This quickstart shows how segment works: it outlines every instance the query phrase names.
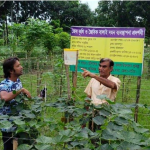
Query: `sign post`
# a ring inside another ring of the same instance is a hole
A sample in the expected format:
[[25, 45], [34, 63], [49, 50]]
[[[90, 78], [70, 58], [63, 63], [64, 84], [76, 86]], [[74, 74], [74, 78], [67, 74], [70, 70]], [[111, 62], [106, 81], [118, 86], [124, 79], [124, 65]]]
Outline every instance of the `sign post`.
[[76, 88], [77, 80], [77, 72], [78, 58], [78, 49], [64, 49], [64, 62], [66, 70], [67, 81], [68, 93], [68, 100], [71, 100], [71, 91], [70, 86], [69, 71], [69, 65], [75, 65], [75, 71], [73, 73], [73, 89]]

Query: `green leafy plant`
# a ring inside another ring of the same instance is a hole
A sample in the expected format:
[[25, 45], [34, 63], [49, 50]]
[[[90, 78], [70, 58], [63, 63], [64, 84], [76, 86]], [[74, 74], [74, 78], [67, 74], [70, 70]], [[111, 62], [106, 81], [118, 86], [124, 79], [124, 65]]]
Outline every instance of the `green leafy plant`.
[[[134, 149], [138, 150], [149, 148], [150, 145], [149, 130], [143, 127], [139, 124], [134, 121], [133, 117], [134, 115], [133, 110], [137, 105], [133, 104], [128, 105], [117, 103], [113, 103], [103, 95], [98, 96], [100, 99], [105, 98], [109, 104], [104, 104], [96, 106], [87, 102], [92, 100], [88, 98], [85, 98], [86, 102], [81, 102], [69, 100], [65, 97], [59, 98], [56, 102], [50, 103], [45, 103], [38, 97], [30, 99], [30, 100], [23, 95], [19, 95], [16, 99], [16, 102], [20, 104], [12, 111], [12, 114], [0, 116], [0, 128], [4, 127], [9, 128], [15, 126], [18, 128], [14, 133], [14, 137], [17, 137], [19, 144], [18, 149], [34, 150], [61, 149], [73, 149], [104, 150], [106, 149], [115, 150], [125, 149], [123, 150]], [[54, 107], [58, 109], [58, 113], [67, 114], [66, 118], [68, 119], [67, 123], [61, 122], [61, 120], [56, 120], [53, 118], [49, 118], [42, 115], [48, 107]], [[56, 133], [47, 136], [45, 132], [38, 132], [45, 128], [50, 131]], [[138, 104], [138, 107], [149, 109], [146, 105]], [[5, 103], [1, 100], [1, 106]], [[69, 120], [70, 115], [74, 119]], [[14, 120], [9, 123], [8, 119]], [[86, 124], [84, 128], [81, 125]], [[18, 111], [19, 115], [15, 115]]]

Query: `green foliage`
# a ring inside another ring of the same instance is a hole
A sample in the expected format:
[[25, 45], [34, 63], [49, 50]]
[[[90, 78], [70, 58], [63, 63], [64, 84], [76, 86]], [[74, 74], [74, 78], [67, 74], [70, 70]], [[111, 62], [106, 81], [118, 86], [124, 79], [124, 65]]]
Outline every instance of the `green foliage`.
[[8, 38], [9, 40], [9, 44], [11, 48], [11, 49], [13, 56], [15, 52], [17, 47], [17, 36], [16, 38], [15, 34], [9, 34]]
[[4, 44], [4, 40], [2, 39], [0, 39], [0, 46], [3, 46]]
[[47, 35], [46, 33], [43, 40], [44, 42], [44, 47], [48, 48], [47, 49], [47, 55], [50, 55], [48, 54], [53, 53], [53, 50], [56, 45], [56, 41], [54, 33], [49, 33], [48, 31]]
[[[33, 57], [41, 55], [41, 53], [48, 55], [58, 54], [63, 52], [63, 48], [68, 48], [70, 44], [70, 36], [68, 33], [64, 32], [63, 33], [63, 29], [59, 27], [61, 25], [55, 25], [60, 23], [56, 19], [56, 23], [53, 20], [54, 27], [50, 25], [45, 21], [41, 21], [37, 19], [28, 19], [25, 24], [15, 24], [15, 23], [10, 26], [9, 27], [9, 37], [8, 35], [9, 43], [9, 50], [11, 54], [14, 55], [21, 56], [22, 58], [22, 54], [25, 58], [25, 56], [30, 57], [28, 56], [33, 56]], [[3, 50], [1, 48], [0, 52], [1, 54]], [[5, 55], [6, 51], [4, 54]]]
[[59, 40], [58, 38], [59, 44], [59, 45], [62, 49], [70, 47], [70, 35], [69, 34], [65, 32], [60, 32], [62, 33], [58, 34], [59, 36]]
[[95, 11], [96, 15], [95, 16], [95, 22], [96, 26], [121, 27], [145, 27], [146, 29], [146, 34], [149, 38], [150, 33], [150, 29], [149, 29], [148, 25], [150, 21], [150, 13], [147, 12], [150, 10], [149, 2], [147, 1], [141, 2], [143, 1], [114, 1], [108, 0], [110, 1], [99, 1], [98, 6]]
[[9, 30], [10, 33], [15, 35], [16, 37], [20, 37], [24, 32], [25, 25], [23, 24], [18, 23], [14, 23], [10, 26], [8, 26], [8, 27], [10, 31]]
[[60, 20], [52, 20], [50, 23], [53, 27], [55, 29], [60, 27]]
[[[69, 116], [74, 117], [74, 121], [66, 125], [67, 130], [63, 131], [59, 131], [59, 134], [64, 132], [63, 136], [64, 135], [68, 136], [65, 139], [60, 140], [63, 142], [68, 142], [68, 146], [66, 146], [66, 149], [73, 148], [80, 148], [103, 149], [138, 149], [140, 150], [146, 148], [148, 145], [149, 138], [148, 137], [148, 132], [149, 130], [134, 122], [133, 117], [133, 113], [132, 109], [136, 107], [136, 105], [126, 105], [117, 103], [112, 105], [107, 105], [105, 104], [96, 106], [88, 103], [87, 102], [86, 106], [90, 106], [88, 110], [83, 108], [81, 112], [81, 108], [77, 107], [77, 103], [79, 102], [75, 102], [74, 105], [70, 104], [70, 103], [67, 99], [63, 98], [59, 98], [58, 101], [52, 104], [46, 106], [51, 106], [56, 107], [60, 109], [59, 112], [65, 112], [69, 115], [66, 116], [69, 118]], [[89, 122], [90, 119], [95, 125], [96, 132], [90, 130], [86, 128], [82, 129], [78, 127], [83, 123]], [[75, 121], [75, 117], [80, 118], [80, 122], [81, 124], [79, 124]], [[58, 140], [55, 144], [59, 142], [61, 142]], [[86, 143], [85, 140], [89, 140]], [[146, 140], [148, 142], [142, 142]], [[93, 117], [93, 113], [95, 114]], [[99, 129], [99, 125], [101, 125], [100, 127]], [[82, 115], [85, 114], [87, 115]], [[90, 143], [92, 144], [87, 144]]]
[[48, 25], [50, 24], [46, 23], [46, 21], [35, 20], [33, 19], [29, 19], [27, 22], [25, 35], [24, 38], [24, 43], [23, 45], [25, 52], [26, 50], [29, 57], [34, 48], [34, 46], [40, 42], [41, 43], [43, 43], [43, 37], [47, 38], [47, 33], [51, 33], [52, 31], [52, 27]]
[[3, 60], [8, 57], [12, 55], [12, 52], [10, 48], [5, 46], [1, 46], [0, 49], [0, 57], [1, 55], [0, 59]]
[[[108, 105], [101, 105], [95, 106], [88, 103], [83, 104], [84, 97], [79, 101], [70, 101], [65, 97], [59, 98], [52, 103], [40, 101], [37, 97], [32, 100], [28, 100], [23, 94], [21, 97], [17, 97], [17, 102], [24, 101], [23, 105], [20, 103], [16, 110], [20, 111], [20, 116], [2, 116], [6, 119], [10, 119], [14, 120], [13, 123], [7, 122], [0, 122], [2, 128], [4, 125], [9, 128], [13, 125], [17, 126], [17, 135], [19, 135], [19, 148], [25, 147], [25, 149], [35, 150], [39, 149], [87, 149], [91, 150], [108, 149], [143, 149], [148, 147], [150, 143], [149, 134], [149, 130], [145, 128], [139, 124], [135, 123], [133, 119], [135, 104], [126, 105], [117, 103]], [[82, 129], [81, 127], [83, 123], [89, 124], [92, 120], [95, 125], [95, 130], [90, 129], [86, 127]], [[58, 71], [63, 72], [59, 67], [61, 67], [62, 63], [57, 61], [55, 68]], [[67, 118], [67, 123], [60, 122], [61, 114]], [[148, 106], [139, 104], [137, 107], [150, 110]], [[43, 76], [50, 76], [56, 79], [56, 76], [50, 72]], [[99, 96], [100, 99], [107, 97], [104, 95]], [[88, 105], [89, 109], [88, 110], [83, 107]], [[91, 99], [85, 98], [85, 100], [91, 101]], [[55, 74], [60, 76], [63, 74]], [[15, 109], [12, 113], [15, 114]], [[58, 90], [56, 93], [58, 97]], [[54, 108], [56, 112], [53, 112]], [[50, 112], [46, 110], [51, 110]], [[49, 117], [52, 116], [52, 118]]]

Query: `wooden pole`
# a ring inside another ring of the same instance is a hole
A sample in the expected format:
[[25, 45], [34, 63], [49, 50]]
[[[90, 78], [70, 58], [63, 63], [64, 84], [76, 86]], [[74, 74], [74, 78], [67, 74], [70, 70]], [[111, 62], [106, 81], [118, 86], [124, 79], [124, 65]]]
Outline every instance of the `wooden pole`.
[[122, 93], [122, 102], [124, 102], [124, 97], [125, 85], [125, 75], [123, 76], [123, 80]]
[[[141, 77], [138, 77], [137, 80], [137, 86], [136, 99], [136, 104], [138, 104], [139, 103], [140, 93], [141, 79]], [[134, 121], [137, 122], [138, 120], [138, 106], [135, 107]]]
[[39, 95], [39, 61], [37, 61], [37, 95]]
[[70, 84], [69, 71], [69, 65], [65, 65], [66, 72], [67, 80], [67, 88], [68, 96], [68, 100], [71, 100], [71, 95]]
[[[62, 97], [62, 92], [63, 82], [63, 78], [61, 74], [60, 78], [60, 82], [59, 91], [59, 96]], [[63, 71], [64, 64], [62, 64], [62, 67], [60, 71], [62, 72], [60, 72], [62, 75]], [[62, 58], [64, 58], [64, 54], [62, 52]]]
[[47, 90], [46, 81], [45, 83], [45, 103], [47, 99]]
[[14, 138], [16, 139], [13, 139], [13, 150], [17, 150], [18, 146], [18, 139]]
[[77, 50], [76, 57], [76, 61], [75, 72], [72, 72], [72, 77], [73, 87], [72, 94], [74, 95], [76, 87], [77, 87], [77, 74], [78, 60], [78, 52]]

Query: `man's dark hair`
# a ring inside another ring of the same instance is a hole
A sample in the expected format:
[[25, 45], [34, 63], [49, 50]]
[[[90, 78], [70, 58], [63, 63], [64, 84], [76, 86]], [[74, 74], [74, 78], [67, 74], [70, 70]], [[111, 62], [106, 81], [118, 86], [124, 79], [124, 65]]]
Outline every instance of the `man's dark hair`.
[[114, 64], [114, 63], [111, 59], [107, 58], [102, 58], [100, 61], [100, 63], [108, 61], [110, 65], [110, 67], [115, 65]]
[[19, 62], [19, 58], [15, 57], [11, 57], [9, 58], [5, 60], [4, 59], [3, 66], [3, 70], [5, 79], [6, 78], [10, 77], [10, 71], [13, 71], [14, 69], [14, 65], [18, 59]]

